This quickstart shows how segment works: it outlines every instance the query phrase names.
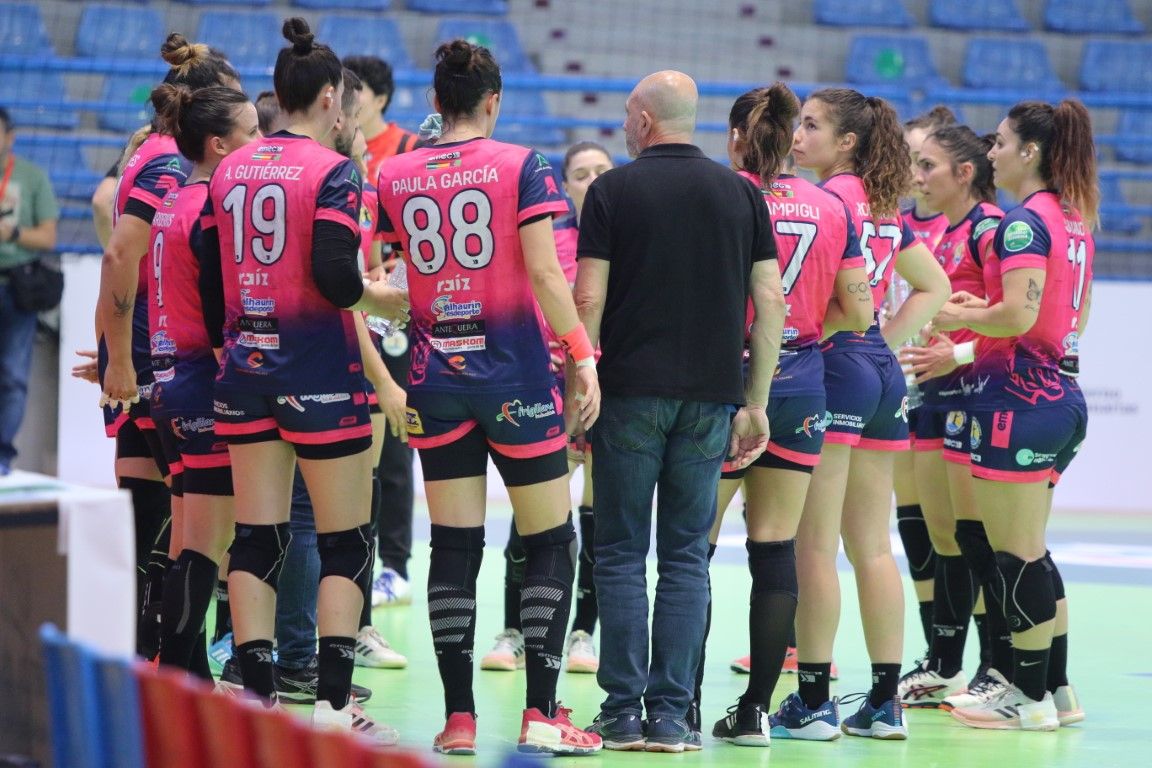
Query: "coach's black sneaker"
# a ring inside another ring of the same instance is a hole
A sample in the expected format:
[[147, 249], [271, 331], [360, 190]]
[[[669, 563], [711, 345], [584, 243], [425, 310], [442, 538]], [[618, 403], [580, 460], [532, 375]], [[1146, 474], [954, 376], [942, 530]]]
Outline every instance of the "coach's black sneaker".
[[[286, 668], [278, 664], [274, 664], [274, 680], [278, 697], [282, 702], [298, 704], [313, 704], [316, 700], [318, 677], [318, 660], [314, 655], [305, 667], [295, 670]], [[351, 687], [351, 696], [357, 702], [362, 703], [370, 699], [373, 693], [370, 689], [353, 683]]]

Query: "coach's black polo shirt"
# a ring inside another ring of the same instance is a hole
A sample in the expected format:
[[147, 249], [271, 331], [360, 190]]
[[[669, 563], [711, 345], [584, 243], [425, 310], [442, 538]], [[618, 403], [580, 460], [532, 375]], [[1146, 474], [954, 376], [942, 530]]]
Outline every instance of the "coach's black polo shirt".
[[604, 173], [591, 184], [581, 215], [578, 257], [603, 259], [611, 263], [600, 337], [602, 356], [597, 367], [603, 393], [614, 396], [654, 396], [684, 400], [741, 404], [745, 401], [742, 368], [746, 308], [752, 262], [777, 257], [766, 205], [760, 191], [743, 177], [706, 157], [695, 145], [665, 144], [647, 148], [632, 162]]

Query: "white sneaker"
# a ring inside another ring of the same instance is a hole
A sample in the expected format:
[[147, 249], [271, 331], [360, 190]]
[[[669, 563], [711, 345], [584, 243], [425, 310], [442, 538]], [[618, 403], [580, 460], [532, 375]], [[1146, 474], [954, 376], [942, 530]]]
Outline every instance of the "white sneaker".
[[390, 669], [402, 669], [406, 667], [408, 662], [406, 657], [390, 647], [390, 645], [374, 627], [369, 625], [360, 629], [356, 636], [355, 655], [355, 666]]
[[1007, 680], [995, 668], [989, 668], [986, 672], [976, 677], [964, 692], [959, 692], [945, 697], [939, 706], [943, 709], [949, 710], [976, 706], [1001, 693], [1008, 685]]
[[1058, 715], [1058, 719], [1061, 726], [1066, 726], [1081, 722], [1085, 719], [1085, 714], [1081, 706], [1074, 688], [1070, 684], [1058, 687], [1053, 696]]
[[339, 710], [334, 709], [329, 701], [318, 700], [313, 708], [312, 723], [314, 727], [321, 730], [333, 730], [353, 733], [371, 740], [382, 746], [392, 746], [398, 742], [399, 734], [394, 728], [374, 720], [366, 714], [360, 705], [350, 698], [345, 707]]
[[927, 667], [931, 663], [926, 658], [918, 667], [901, 677], [898, 686], [898, 695], [903, 706], [907, 708], [938, 708], [946, 697], [966, 691], [966, 679], [961, 672], [948, 678]]
[[982, 703], [971, 707], [953, 709], [951, 714], [955, 719], [970, 727], [986, 729], [1010, 730], [1055, 731], [1060, 725], [1056, 706], [1052, 694], [1046, 691], [1043, 699], [1039, 701], [1032, 700], [1013, 685], [1008, 685], [1002, 692]]
[[525, 648], [524, 639], [520, 631], [515, 629], [507, 629], [496, 636], [496, 645], [481, 659], [481, 669], [485, 670], [506, 671], [514, 671], [525, 668]]
[[393, 569], [389, 567], [383, 567], [375, 579], [372, 586], [372, 607], [385, 606], [409, 605], [412, 599], [410, 583]]
[[568, 657], [567, 671], [571, 673], [597, 673], [599, 666], [599, 661], [596, 648], [589, 633], [580, 630], [576, 630], [569, 634], [566, 645], [566, 653]]

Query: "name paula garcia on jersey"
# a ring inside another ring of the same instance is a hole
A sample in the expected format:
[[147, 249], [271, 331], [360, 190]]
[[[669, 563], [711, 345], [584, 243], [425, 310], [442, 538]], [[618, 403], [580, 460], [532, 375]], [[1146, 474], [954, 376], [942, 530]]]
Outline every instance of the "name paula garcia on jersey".
[[[483, 185], [499, 182], [498, 172], [496, 168], [486, 165], [478, 169], [449, 170], [442, 173], [393, 179], [391, 183], [391, 192], [394, 196], [435, 190], [452, 189], [458, 187]], [[431, 168], [435, 163], [429, 162], [427, 167]]]

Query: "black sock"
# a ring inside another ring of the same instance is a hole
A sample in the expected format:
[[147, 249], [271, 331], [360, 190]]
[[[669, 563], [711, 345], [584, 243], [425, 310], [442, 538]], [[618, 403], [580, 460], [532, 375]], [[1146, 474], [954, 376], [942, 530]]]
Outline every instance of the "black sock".
[[272, 654], [273, 644], [272, 640], [257, 639], [236, 646], [235, 655], [239, 663], [245, 689], [270, 700], [275, 697], [275, 691]]
[[231, 619], [227, 580], [217, 579], [214, 594], [216, 604], [214, 629], [211, 642], [214, 644], [218, 642], [227, 634], [232, 631]]
[[189, 670], [191, 674], [210, 684], [215, 680], [209, 665], [207, 635], [206, 630], [202, 628], [195, 642], [189, 665]]
[[370, 535], [370, 554], [368, 567], [364, 569], [359, 583], [363, 597], [362, 606], [358, 629], [371, 625], [372, 597], [372, 588], [374, 577], [375, 556], [378, 537], [379, 508], [381, 501], [381, 485], [375, 467], [371, 475], [371, 486], [372, 490], [369, 527]]
[[526, 557], [524, 583], [521, 593], [521, 622], [524, 634], [526, 657], [526, 708], [537, 708], [547, 717], [555, 716], [556, 690], [569, 615], [575, 569], [570, 548], [575, 539], [575, 530], [569, 520], [555, 528], [522, 537]]
[[869, 696], [869, 702], [874, 708], [878, 708], [886, 702], [896, 697], [900, 675], [900, 664], [872, 664], [872, 686]]
[[1054, 692], [1059, 687], [1068, 685], [1067, 671], [1068, 649], [1068, 634], [1053, 636], [1048, 663], [1046, 686], [1047, 690]]
[[1042, 699], [1047, 689], [1047, 685], [1050, 649], [1026, 650], [1016, 649], [1014, 655], [1014, 674], [1012, 682], [1020, 691], [1030, 698], [1037, 701]]
[[594, 548], [595, 522], [593, 507], [580, 505], [578, 509], [578, 517], [580, 528], [580, 543], [574, 615], [572, 625], [572, 631], [583, 631], [593, 635], [598, 617], [595, 586], [593, 578], [593, 571], [595, 560]]
[[355, 660], [355, 641], [354, 637], [323, 636], [318, 638], [318, 662], [317, 701], [328, 701], [335, 710], [343, 709], [347, 704], [350, 692]]
[[951, 556], [937, 555], [934, 589], [934, 631], [931, 649], [931, 660], [936, 664], [935, 670], [947, 678], [958, 673], [962, 667], [968, 626], [976, 595], [976, 589], [970, 569], [961, 555]]
[[437, 663], [444, 690], [445, 716], [458, 712], [476, 713], [473, 691], [473, 656], [476, 614], [476, 581], [483, 555], [484, 531], [483, 526], [463, 528], [431, 525], [431, 555], [428, 580], [428, 611]]
[[153, 547], [161, 528], [170, 517], [171, 511], [171, 493], [163, 481], [128, 477], [118, 478], [118, 487], [129, 491], [133, 508], [134, 520], [137, 585], [137, 610], [143, 607], [145, 595], [147, 567]]
[[986, 613], [974, 613], [973, 618], [976, 628], [979, 641], [979, 651], [980, 665], [983, 667], [991, 666], [992, 660], [992, 654], [990, 632]]
[[795, 630], [794, 624], [790, 631], [788, 642], [789, 648], [795, 649], [797, 645]]
[[[698, 707], [702, 697], [702, 685], [704, 674], [707, 638], [709, 637], [712, 619], [712, 592], [710, 575], [709, 573], [708, 586], [708, 601], [706, 611], [706, 621], [699, 662], [696, 671], [694, 689], [694, 700]], [[709, 564], [713, 558], [718, 546], [710, 543], [708, 553]]]
[[991, 652], [991, 665], [1010, 682], [1014, 666], [1011, 636], [1000, 598], [1001, 581], [995, 555], [989, 542], [983, 524], [979, 521], [962, 519], [957, 521], [956, 536], [964, 557], [982, 590], [985, 602]]
[[203, 648], [203, 636], [205, 617], [210, 603], [219, 565], [208, 557], [196, 551], [184, 549], [169, 570], [165, 582], [162, 615], [160, 655], [160, 663], [191, 671], [197, 643]]
[[769, 706], [786, 656], [788, 636], [794, 624], [797, 600], [797, 580], [794, 541], [755, 542], [748, 540], [746, 544], [749, 568], [752, 578], [749, 612], [749, 628], [751, 671], [748, 686], [741, 699], [743, 703], [757, 703]]
[[526, 557], [522, 540], [516, 528], [515, 521], [511, 521], [508, 542], [504, 550], [505, 564], [504, 597], [504, 629], [510, 629], [521, 630], [521, 591], [524, 581]]
[[174, 561], [168, 558], [167, 551], [169, 540], [170, 521], [166, 521], [157, 539], [147, 565], [146, 582], [144, 597], [137, 628], [137, 654], [150, 660], [156, 657], [159, 651], [164, 582], [170, 568]]
[[[931, 580], [934, 576], [936, 568], [936, 554], [931, 542], [921, 506], [917, 504], [897, 506], [897, 527], [908, 562], [909, 570], [912, 580], [917, 582]], [[931, 646], [932, 630], [931, 608], [925, 613], [924, 603], [920, 602], [921, 620], [927, 646]]]
[[829, 690], [831, 663], [810, 663], [798, 662], [798, 695], [808, 709], [816, 709], [826, 702], [830, 700]]
[[923, 632], [927, 643], [926, 647], [930, 649], [932, 645], [934, 614], [934, 600], [928, 600], [918, 602], [919, 616]]

